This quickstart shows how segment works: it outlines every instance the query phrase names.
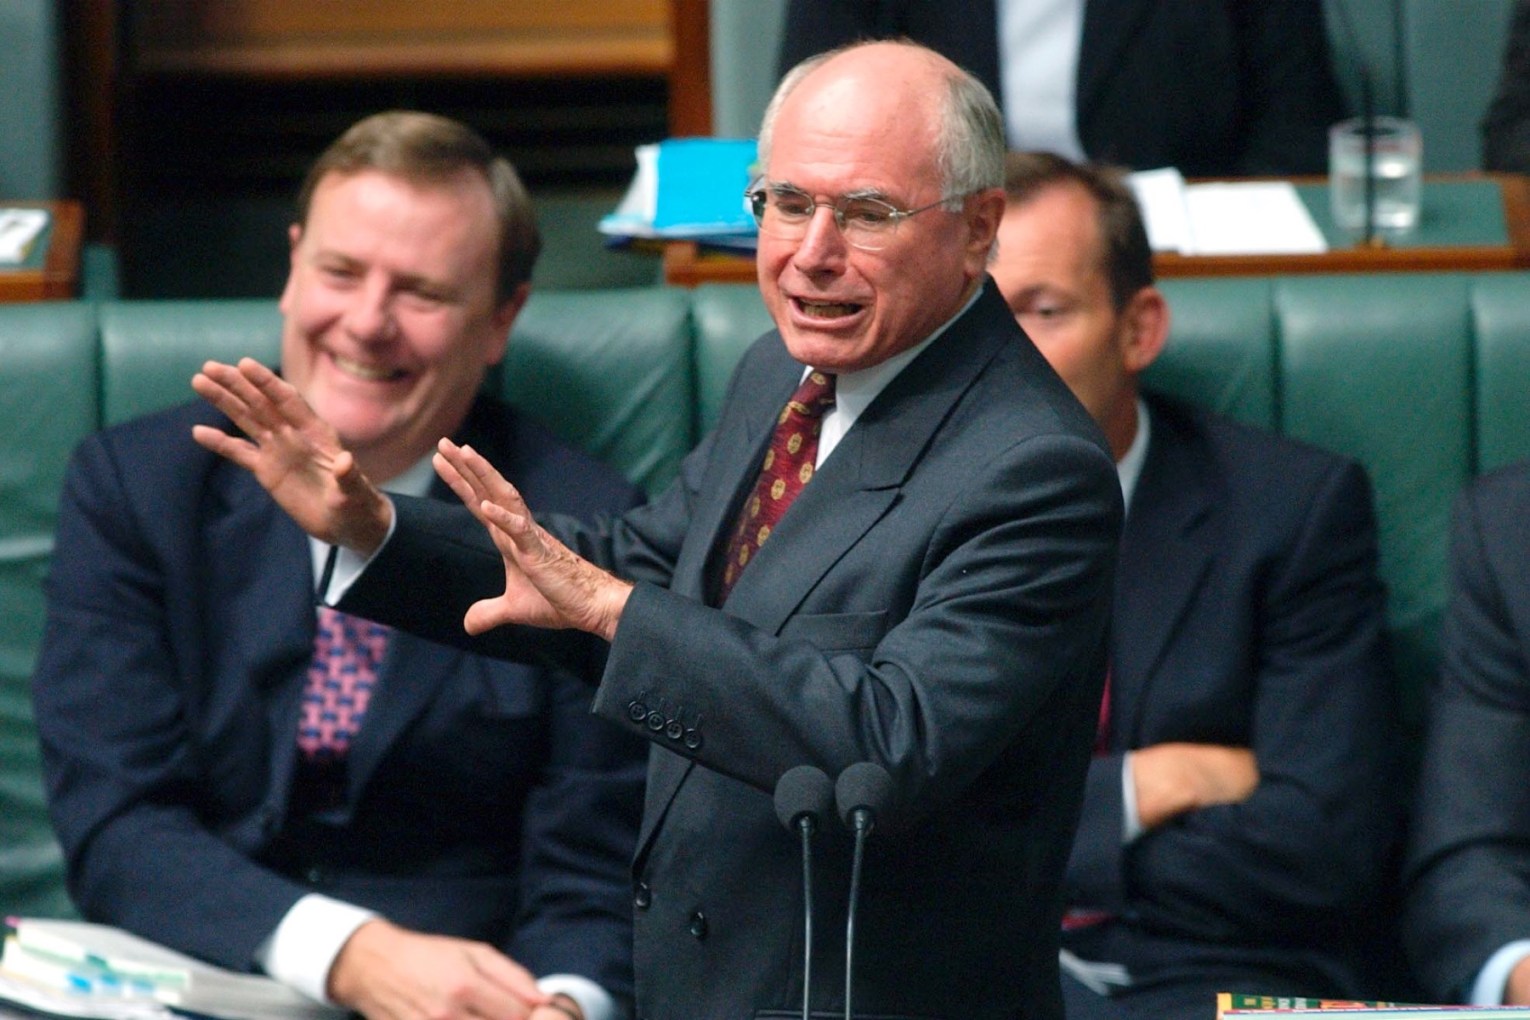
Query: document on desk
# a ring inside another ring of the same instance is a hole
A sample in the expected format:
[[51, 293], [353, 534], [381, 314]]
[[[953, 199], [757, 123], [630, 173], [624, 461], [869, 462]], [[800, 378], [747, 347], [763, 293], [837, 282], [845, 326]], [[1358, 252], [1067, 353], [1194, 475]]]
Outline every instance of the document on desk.
[[1189, 255], [1315, 254], [1328, 251], [1327, 242], [1293, 185], [1285, 181], [1240, 181], [1187, 183], [1177, 170], [1167, 168], [1130, 174], [1129, 182], [1141, 208], [1153, 251], [1171, 251]]
[[33, 246], [48, 224], [50, 218], [47, 210], [35, 208], [0, 208], [0, 264], [19, 264], [27, 258]]
[[0, 962], [0, 1001], [50, 1015], [108, 1020], [173, 1020], [176, 1012], [229, 1020], [339, 1020], [346, 1011], [319, 1003], [268, 977], [225, 970], [111, 926], [58, 919], [12, 918]]

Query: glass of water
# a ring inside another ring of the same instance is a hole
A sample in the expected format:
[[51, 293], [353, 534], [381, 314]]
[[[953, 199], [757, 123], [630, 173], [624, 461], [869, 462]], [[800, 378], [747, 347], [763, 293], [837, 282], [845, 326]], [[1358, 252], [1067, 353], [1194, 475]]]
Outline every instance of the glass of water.
[[1373, 188], [1371, 195], [1373, 213], [1372, 226], [1376, 237], [1398, 236], [1414, 229], [1418, 222], [1421, 194], [1421, 137], [1416, 123], [1392, 116], [1377, 116], [1368, 121], [1356, 117], [1331, 126], [1329, 134], [1329, 167], [1331, 212], [1338, 228], [1359, 235], [1365, 231], [1367, 198], [1366, 167], [1369, 158]]

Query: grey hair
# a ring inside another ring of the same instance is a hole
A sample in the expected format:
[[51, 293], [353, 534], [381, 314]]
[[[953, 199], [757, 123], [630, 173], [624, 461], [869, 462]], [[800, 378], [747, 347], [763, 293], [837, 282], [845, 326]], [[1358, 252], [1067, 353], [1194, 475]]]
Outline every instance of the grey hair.
[[[1002, 117], [990, 92], [978, 79], [959, 67], [946, 76], [947, 87], [940, 99], [940, 116], [935, 139], [935, 157], [947, 209], [958, 210], [964, 197], [980, 190], [1003, 187], [1005, 143]], [[835, 56], [871, 43], [859, 42], [807, 58], [785, 73], [764, 113], [757, 146], [760, 166], [769, 164], [775, 121], [787, 97], [814, 71]], [[896, 44], [924, 50], [918, 44], [905, 40], [892, 40]]]

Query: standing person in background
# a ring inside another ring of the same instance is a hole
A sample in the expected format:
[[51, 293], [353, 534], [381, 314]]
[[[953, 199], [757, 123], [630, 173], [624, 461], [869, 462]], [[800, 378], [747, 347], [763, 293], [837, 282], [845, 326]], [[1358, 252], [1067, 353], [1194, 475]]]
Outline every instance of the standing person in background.
[[1327, 128], [1345, 115], [1333, 72], [1321, 0], [897, 0], [789, 0], [782, 37], [779, 65], [783, 70], [808, 55], [859, 39], [905, 37], [933, 48], [976, 75], [1001, 102], [1010, 149], [1043, 150], [1141, 169], [1175, 166], [1187, 176], [1289, 175], [1327, 172]]
[[1515, 173], [1530, 173], [1530, 0], [1518, 0], [1514, 7], [1508, 30], [1497, 87], [1481, 125], [1483, 139], [1482, 162], [1484, 170]]
[[1375, 998], [1369, 948], [1355, 935], [1375, 908], [1393, 859], [1402, 806], [1393, 790], [1396, 684], [1385, 655], [1383, 590], [1377, 574], [1377, 530], [1368, 480], [1356, 462], [1142, 391], [1139, 377], [1163, 350], [1171, 311], [1153, 281], [1151, 253], [1138, 207], [1121, 175], [1043, 152], [1007, 156], [1007, 207], [991, 272], [1017, 320], [1102, 426], [1114, 452], [1126, 507], [1110, 643], [1111, 672], [1078, 835], [1067, 867], [1063, 978], [1069, 1020], [1175, 1018], [1209, 1014], [1217, 991]]
[[[199, 401], [110, 429], [83, 442], [68, 470], [48, 591], [50, 612], [33, 688], [53, 821], [66, 856], [70, 891], [82, 913], [232, 969], [260, 969], [308, 994], [379, 1020], [565, 1020], [621, 1017], [631, 994], [629, 863], [641, 799], [643, 745], [589, 714], [589, 679], [568, 670], [493, 662], [313, 607], [323, 556], [248, 474], [192, 442], [191, 427], [234, 427]], [[529, 199], [512, 167], [466, 126], [428, 114], [393, 112], [358, 122], [318, 158], [301, 192], [282, 307], [281, 371], [371, 476], [395, 492], [451, 498], [430, 470], [430, 452], [443, 433], [492, 451], [513, 478], [549, 505], [582, 516], [634, 506], [639, 495], [615, 474], [479, 390], [525, 300], [540, 241]]]
[[[201, 428], [197, 440], [251, 469], [308, 531], [367, 563], [339, 606], [514, 657], [590, 633], [611, 644], [594, 711], [653, 743], [645, 814], [635, 864], [637, 1014], [650, 1020], [796, 1015], [804, 994], [800, 845], [778, 823], [771, 796], [784, 773], [807, 763], [832, 776], [869, 761], [887, 772], [892, 790], [867, 853], [855, 933], [854, 1006], [866, 1016], [1062, 1019], [1057, 962], [1062, 872], [1075, 824], [1103, 677], [1105, 636], [1122, 496], [1100, 430], [1014, 322], [984, 271], [1002, 211], [1002, 130], [996, 105], [982, 85], [924, 46], [878, 42], [812, 58], [784, 78], [766, 115], [759, 146], [762, 174], [746, 195], [760, 224], [759, 286], [776, 326], [742, 356], [713, 433], [686, 459], [677, 482], [651, 505], [590, 527], [541, 510], [475, 451], [444, 442], [436, 465], [472, 511], [380, 495], [282, 382], [253, 362], [206, 366], [195, 387], [241, 425], [247, 439]], [[846, 918], [853, 841], [827, 832], [817, 845], [812, 1006], [846, 1011]]]

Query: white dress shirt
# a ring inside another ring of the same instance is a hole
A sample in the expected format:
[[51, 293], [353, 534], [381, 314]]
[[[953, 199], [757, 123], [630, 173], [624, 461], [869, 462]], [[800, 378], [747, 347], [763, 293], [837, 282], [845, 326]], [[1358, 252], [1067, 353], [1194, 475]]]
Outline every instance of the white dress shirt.
[[1085, 0], [998, 0], [1000, 83], [1007, 138], [1010, 149], [1051, 151], [1079, 162], [1087, 158], [1077, 132], [1076, 89]]

